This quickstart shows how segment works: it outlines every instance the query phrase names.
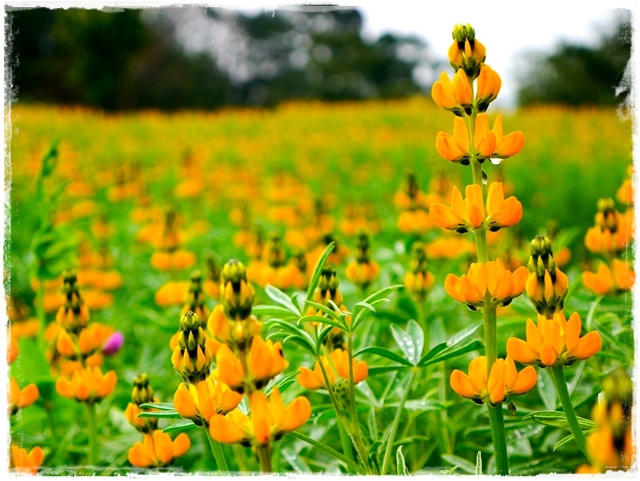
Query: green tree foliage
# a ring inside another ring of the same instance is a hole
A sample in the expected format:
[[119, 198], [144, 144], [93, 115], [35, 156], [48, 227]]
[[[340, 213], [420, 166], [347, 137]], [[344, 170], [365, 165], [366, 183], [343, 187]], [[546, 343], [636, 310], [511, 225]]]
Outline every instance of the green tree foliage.
[[628, 11], [623, 11], [613, 32], [602, 36], [598, 45], [593, 47], [568, 43], [561, 44], [552, 54], [538, 56], [532, 59], [527, 58], [528, 67], [524, 69], [521, 77], [518, 98], [520, 105], [546, 104], [585, 105], [618, 105], [622, 100], [621, 95], [628, 91], [628, 82], [622, 77], [630, 74], [625, 69], [630, 58], [631, 42], [631, 29]]
[[[424, 62], [426, 47], [420, 40], [387, 34], [374, 41], [366, 41], [362, 36], [362, 16], [357, 10], [341, 9], [322, 11], [301, 9], [249, 14], [226, 9], [159, 9], [156, 14], [143, 18], [141, 11], [132, 9], [115, 12], [75, 9], [61, 10], [37, 9], [8, 11], [9, 32], [12, 39], [9, 61], [12, 69], [14, 90], [20, 100], [87, 105], [108, 110], [201, 108], [208, 109], [229, 105], [253, 105], [272, 106], [289, 99], [306, 98], [334, 100], [401, 97], [417, 93], [422, 87], [413, 78], [414, 67]], [[204, 36], [205, 41], [199, 48], [189, 48], [178, 33], [186, 20], [200, 19], [199, 28], [187, 34]], [[244, 46], [231, 42], [216, 50], [224, 40], [224, 31], [228, 32]], [[241, 74], [233, 70], [240, 66]]]

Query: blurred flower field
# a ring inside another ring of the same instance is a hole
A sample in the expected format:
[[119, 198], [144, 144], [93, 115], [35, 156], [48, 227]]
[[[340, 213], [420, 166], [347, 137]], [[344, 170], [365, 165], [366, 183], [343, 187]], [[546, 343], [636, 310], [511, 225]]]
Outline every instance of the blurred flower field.
[[[614, 110], [541, 107], [501, 114], [504, 133], [523, 132], [525, 140], [499, 163], [478, 160], [495, 130], [496, 111], [489, 111], [486, 139], [469, 149], [472, 166], [442, 159], [447, 150], [435, 141], [451, 130], [451, 115], [428, 98], [399, 101], [331, 104], [291, 103], [275, 109], [109, 115], [89, 110], [18, 104], [11, 109], [10, 163], [6, 170], [8, 198], [5, 273], [9, 326], [11, 466], [45, 474], [112, 474], [151, 469], [181, 472], [265, 472], [379, 474], [411, 473], [504, 474], [506, 452], [510, 475], [627, 469], [631, 463], [631, 371], [635, 356], [631, 306], [633, 199], [631, 184], [632, 123]], [[478, 77], [478, 95], [456, 119], [474, 119], [478, 133], [485, 114], [479, 106], [486, 65], [480, 61], [474, 74], [462, 65], [452, 83], [457, 110], [464, 82]], [[491, 314], [497, 330], [491, 343], [486, 331]], [[445, 108], [448, 76], [437, 104]], [[494, 138], [485, 158], [501, 152]]]

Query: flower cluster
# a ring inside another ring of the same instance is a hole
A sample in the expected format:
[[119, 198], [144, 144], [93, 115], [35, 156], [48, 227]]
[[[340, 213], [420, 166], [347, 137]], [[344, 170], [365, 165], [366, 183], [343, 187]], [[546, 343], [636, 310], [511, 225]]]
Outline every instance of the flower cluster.
[[603, 390], [592, 410], [592, 419], [598, 426], [594, 432], [587, 437], [587, 447], [591, 464], [580, 465], [576, 474], [598, 474], [613, 470], [628, 470], [632, 465], [635, 459], [635, 450], [632, 431], [633, 421], [633, 383], [624, 369], [620, 368], [607, 375], [603, 383]]
[[537, 325], [529, 318], [526, 327], [526, 342], [517, 338], [510, 338], [507, 343], [507, 352], [515, 360], [524, 364], [534, 364], [544, 368], [556, 365], [572, 365], [575, 361], [589, 358], [601, 349], [602, 342], [599, 332], [593, 331], [581, 337], [582, 323], [578, 313], [573, 313], [567, 321], [563, 310], [565, 297], [569, 287], [568, 277], [556, 267], [550, 240], [544, 236], [536, 236], [531, 245], [531, 255], [528, 265], [530, 272], [526, 288], [528, 297], [538, 313]]
[[434, 275], [428, 271], [428, 266], [426, 248], [424, 242], [414, 242], [412, 246], [411, 259], [410, 257], [409, 269], [405, 275], [404, 280], [404, 284], [409, 293], [419, 302], [424, 302], [432, 288], [435, 282]]
[[[44, 453], [41, 447], [35, 446], [28, 454], [26, 449], [12, 443], [10, 454], [10, 467], [17, 472], [26, 472], [32, 474], [36, 474], [38, 469], [42, 464], [44, 460]], [[11, 377], [8, 392], [8, 413], [12, 416], [18, 413], [19, 410], [27, 407], [36, 402], [40, 395], [39, 390], [36, 384], [30, 384], [21, 389], [15, 377]], [[19, 348], [17, 339], [13, 336], [11, 332], [8, 332], [7, 347], [7, 361], [10, 365], [19, 356]]]
[[356, 255], [354, 260], [349, 263], [346, 268], [346, 277], [364, 292], [374, 280], [378, 277], [380, 269], [378, 264], [370, 257], [370, 244], [369, 237], [365, 232], [360, 232], [357, 237]]
[[119, 350], [124, 340], [122, 334], [105, 325], [95, 322], [90, 322], [89, 310], [78, 288], [76, 272], [71, 270], [63, 275], [64, 284], [62, 289], [65, 299], [57, 314], [56, 321], [48, 326], [45, 337], [49, 342], [48, 357], [52, 365], [53, 372], [59, 376], [56, 382], [56, 390], [62, 396], [90, 404], [98, 402], [112, 392], [117, 382], [117, 376], [113, 370], [103, 374], [100, 367], [104, 361], [104, 356], [113, 354]]
[[587, 289], [598, 295], [612, 295], [631, 290], [635, 281], [635, 273], [631, 267], [629, 259], [624, 255], [631, 240], [634, 228], [633, 189], [630, 179], [626, 179], [620, 189], [617, 196], [619, 201], [627, 206], [627, 210], [623, 213], [617, 211], [614, 200], [610, 198], [602, 199], [598, 202], [598, 212], [595, 217], [595, 226], [589, 229], [585, 237], [585, 244], [588, 250], [602, 258], [595, 272], [585, 271], [583, 275], [583, 283]]
[[[176, 212], [171, 209], [166, 212], [162, 223], [151, 224], [139, 233], [139, 241], [141, 233], [145, 233], [144, 239], [152, 242], [157, 250], [151, 256], [151, 266], [158, 271], [167, 271], [171, 273], [175, 273], [193, 266], [196, 260], [195, 255], [190, 251], [180, 248], [185, 236], [179, 229], [179, 219]], [[156, 291], [155, 300], [158, 305], [164, 307], [171, 305], [179, 305], [184, 302], [186, 295], [186, 284], [173, 280], [169, 280]]]
[[189, 437], [184, 433], [180, 434], [172, 441], [169, 435], [157, 429], [158, 419], [151, 417], [141, 417], [139, 414], [152, 411], [142, 406], [146, 404], [159, 403], [158, 399], [154, 397], [154, 391], [145, 373], [135, 377], [133, 383], [134, 385], [130, 402], [125, 411], [125, 417], [130, 424], [143, 435], [143, 443], [136, 442], [128, 453], [128, 460], [134, 467], [147, 468], [153, 467], [157, 468], [169, 466], [174, 460], [187, 452], [191, 444]]
[[432, 98], [438, 106], [454, 114], [453, 133], [439, 132], [436, 138], [436, 148], [440, 156], [448, 161], [471, 167], [474, 183], [465, 187], [465, 199], [457, 186], [452, 188], [450, 205], [434, 202], [430, 207], [430, 215], [433, 223], [449, 231], [461, 234], [474, 233], [477, 262], [472, 262], [465, 275], [448, 274], [444, 282], [447, 294], [473, 311], [481, 310], [483, 315], [486, 355], [472, 359], [467, 375], [458, 369], [451, 374], [450, 385], [456, 393], [479, 404], [487, 404], [490, 415], [498, 474], [508, 474], [508, 457], [502, 427], [502, 410], [500, 405], [506, 398], [527, 393], [536, 384], [537, 376], [534, 367], [527, 367], [518, 373], [512, 356], [502, 359], [497, 357], [497, 307], [508, 305], [524, 292], [529, 274], [523, 265], [512, 271], [500, 259], [490, 260], [489, 248], [495, 246], [495, 239], [489, 239], [499, 230], [513, 226], [521, 220], [523, 213], [521, 204], [514, 196], [506, 198], [502, 176], [485, 188], [488, 178], [484, 168], [486, 159], [496, 164], [521, 152], [524, 145], [524, 133], [517, 131], [504, 136], [502, 115], [497, 115], [491, 129], [489, 116], [485, 113], [499, 94], [502, 82], [500, 76], [486, 62], [486, 47], [475, 38], [475, 30], [468, 24], [455, 26], [452, 33], [453, 41], [448, 53], [449, 61], [455, 72], [452, 81], [445, 72], [432, 86]]
[[300, 269], [300, 267], [293, 258], [287, 260], [281, 237], [278, 233], [272, 232], [269, 236], [264, 246], [261, 256], [252, 261], [247, 270], [249, 279], [254, 281], [261, 286], [272, 285], [281, 289], [288, 289], [292, 287], [299, 288], [303, 288], [306, 283], [306, 271]]
[[[220, 274], [220, 304], [215, 307], [207, 322], [207, 331], [203, 328], [197, 315], [189, 311], [181, 317], [178, 339], [172, 358], [175, 369], [184, 377], [174, 396], [174, 406], [181, 416], [207, 429], [211, 437], [216, 441], [229, 444], [240, 443], [254, 446], [260, 455], [270, 452], [270, 444], [279, 439], [285, 432], [295, 430], [308, 420], [312, 411], [306, 398], [300, 397], [285, 407], [277, 387], [273, 387], [269, 398], [263, 391], [271, 381], [289, 365], [283, 356], [280, 342], [265, 341], [260, 334], [263, 325], [251, 314], [255, 291], [247, 277], [247, 269], [239, 262], [233, 260], [226, 263]], [[250, 413], [243, 411], [238, 406], [246, 394]], [[214, 357], [216, 366], [212, 372], [211, 367]]]

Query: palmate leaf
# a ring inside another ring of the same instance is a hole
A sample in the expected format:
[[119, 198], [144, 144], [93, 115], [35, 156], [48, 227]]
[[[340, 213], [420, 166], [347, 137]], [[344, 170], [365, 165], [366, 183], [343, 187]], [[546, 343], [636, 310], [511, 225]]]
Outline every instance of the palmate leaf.
[[294, 314], [299, 315], [300, 317], [301, 313], [297, 306], [295, 306], [291, 299], [283, 292], [278, 288], [271, 285], [267, 285], [265, 289], [265, 293], [275, 302], [281, 305]]
[[331, 308], [319, 303], [312, 301], [307, 301], [307, 304], [315, 309], [320, 311], [331, 318], [340, 321], [339, 307], [337, 311], [336, 311]]
[[422, 367], [437, 363], [454, 358], [473, 351], [479, 351], [484, 347], [484, 343], [479, 340], [475, 340], [463, 346], [441, 350], [438, 354], [428, 359], [423, 358], [418, 365]]
[[368, 296], [365, 300], [358, 303], [354, 306], [353, 312], [353, 316], [351, 324], [351, 329], [354, 331], [363, 320], [370, 314], [376, 312], [375, 306], [389, 302], [386, 297], [391, 294], [404, 287], [403, 285], [398, 284], [380, 290]]
[[314, 315], [309, 315], [311, 316], [307, 316], [301, 317], [298, 321], [298, 325], [307, 322], [313, 322], [325, 324], [333, 326], [338, 328], [342, 330], [346, 330], [347, 328], [346, 323], [338, 321], [332, 318], [328, 318]]
[[389, 350], [380, 347], [372, 346], [361, 350], [355, 354], [356, 356], [361, 354], [368, 353], [374, 354], [385, 358], [402, 364], [405, 366], [410, 367], [414, 365], [410, 361], [395, 353]]

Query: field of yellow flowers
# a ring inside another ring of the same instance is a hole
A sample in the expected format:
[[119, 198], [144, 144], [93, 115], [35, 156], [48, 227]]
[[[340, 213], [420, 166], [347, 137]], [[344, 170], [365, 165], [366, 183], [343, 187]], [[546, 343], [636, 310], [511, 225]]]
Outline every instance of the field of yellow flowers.
[[291, 103], [272, 110], [205, 112], [106, 114], [78, 108], [17, 105], [12, 108], [4, 273], [7, 300], [11, 469], [44, 474], [120, 474], [128, 472], [272, 472], [350, 474], [530, 474], [627, 470], [634, 464], [631, 373], [635, 354], [631, 300], [633, 209], [631, 120], [613, 110], [541, 107], [500, 114], [490, 105], [500, 92], [501, 77], [484, 62], [490, 55], [469, 26], [457, 26], [449, 56], [453, 69], [440, 77], [429, 98], [384, 102], [327, 104]]

